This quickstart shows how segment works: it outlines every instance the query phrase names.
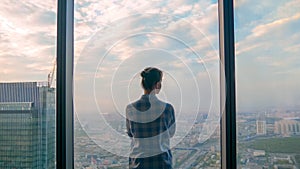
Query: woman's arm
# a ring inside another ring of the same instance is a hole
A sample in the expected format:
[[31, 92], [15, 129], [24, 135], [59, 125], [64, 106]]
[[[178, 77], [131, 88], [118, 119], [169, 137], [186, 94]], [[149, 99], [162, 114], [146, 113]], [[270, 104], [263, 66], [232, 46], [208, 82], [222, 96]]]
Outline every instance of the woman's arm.
[[176, 129], [175, 114], [173, 106], [170, 104], [168, 104], [169, 108], [168, 107], [169, 112], [168, 115], [169, 113], [168, 128], [170, 137], [173, 137], [175, 133]]
[[128, 105], [126, 108], [126, 132], [129, 137], [133, 137], [132, 133], [131, 132], [131, 127], [130, 120], [128, 118]]

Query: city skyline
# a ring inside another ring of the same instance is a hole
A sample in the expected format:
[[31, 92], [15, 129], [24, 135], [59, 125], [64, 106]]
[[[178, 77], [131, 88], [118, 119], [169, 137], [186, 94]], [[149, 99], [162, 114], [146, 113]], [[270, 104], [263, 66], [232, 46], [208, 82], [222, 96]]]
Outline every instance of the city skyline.
[[[140, 83], [141, 78], [139, 74], [146, 66], [154, 66], [163, 70], [162, 90], [157, 97], [174, 105], [177, 129], [170, 145], [172, 149], [174, 168], [222, 168], [221, 154], [223, 150], [221, 133], [225, 131], [224, 125], [220, 128], [220, 96], [227, 93], [220, 93], [220, 88], [219, 41], [218, 0], [157, 0], [153, 1], [137, 0], [133, 1], [127, 0], [100, 1], [92, 0], [74, 0], [74, 128], [70, 129], [74, 135], [74, 168], [107, 168], [111, 167], [122, 169], [128, 167], [128, 152], [130, 138], [126, 136], [125, 105], [138, 99], [143, 93]], [[236, 137], [232, 142], [236, 141], [237, 168], [296, 168], [300, 166], [300, 89], [300, 64], [299, 60], [300, 48], [300, 0], [275, 1], [271, 0], [234, 0], [234, 6], [236, 77]], [[39, 169], [43, 164], [55, 169], [56, 116], [55, 87], [49, 89], [47, 82], [53, 71], [53, 66], [56, 62], [57, 1], [49, 0], [2, 0], [0, 6], [0, 125], [1, 129], [0, 146], [0, 166], [4, 164], [4, 157], [11, 166], [28, 159], [28, 165], [35, 163]], [[11, 144], [16, 138], [18, 143], [9, 146], [5, 145], [8, 139]], [[22, 96], [30, 94], [29, 90], [34, 90], [33, 94], [25, 100]], [[24, 131], [25, 126], [35, 126], [39, 127]], [[10, 160], [10, 156], [19, 156], [15, 161]], [[44, 99], [40, 103], [37, 98], [38, 94]], [[27, 90], [21, 86], [30, 85]], [[39, 156], [34, 159], [26, 156]], [[230, 129], [232, 125], [224, 124]], [[38, 112], [41, 118], [37, 121]], [[52, 116], [46, 116], [48, 111]], [[13, 111], [15, 116], [10, 116]]]

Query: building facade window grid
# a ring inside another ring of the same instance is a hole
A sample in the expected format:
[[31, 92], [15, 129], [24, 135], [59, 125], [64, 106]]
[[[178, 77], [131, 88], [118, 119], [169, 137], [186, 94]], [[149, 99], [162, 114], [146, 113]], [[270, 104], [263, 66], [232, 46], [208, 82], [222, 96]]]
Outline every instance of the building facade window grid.
[[55, 90], [46, 86], [38, 86], [36, 82], [22, 82], [18, 83], [0, 83], [0, 115], [1, 119], [0, 124], [0, 147], [1, 151], [0, 156], [0, 168], [22, 168], [27, 169], [31, 168], [42, 169], [55, 168]]

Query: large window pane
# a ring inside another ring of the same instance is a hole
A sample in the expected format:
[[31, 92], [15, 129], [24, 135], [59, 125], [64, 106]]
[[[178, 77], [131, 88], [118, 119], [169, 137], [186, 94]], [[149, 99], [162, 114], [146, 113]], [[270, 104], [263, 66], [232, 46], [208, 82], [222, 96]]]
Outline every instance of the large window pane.
[[300, 25], [300, 12], [299, 14], [300, 1], [295, 0], [279, 1], [273, 1], [269, 0], [263, 1], [235, 0], [235, 20], [237, 83], [237, 115], [238, 157], [238, 164], [239, 168], [300, 168], [300, 127], [300, 106], [299, 101], [300, 95], [299, 88], [300, 82], [299, 78], [300, 74], [299, 64], [300, 42], [300, 34], [298, 29]]
[[164, 75], [162, 84], [163, 86], [158, 98], [169, 102], [174, 106], [177, 126], [175, 135], [171, 140], [174, 168], [220, 168], [220, 128], [219, 84], [218, 17], [218, 6], [217, 1], [127, 1], [91, 1], [75, 0], [75, 7], [75, 130], [75, 168], [127, 168], [130, 145], [130, 140], [125, 132], [126, 128], [125, 108], [127, 104], [140, 98], [142, 93], [140, 72], [146, 67], [154, 66], [163, 70]]
[[0, 65], [0, 130], [0, 168], [22, 168], [45, 169], [55, 168], [55, 79], [54, 74], [56, 62], [55, 60], [56, 20], [56, 1], [18, 0], [20, 1], [6, 0], [2, 0], [0, 6], [0, 18], [1, 22], [0, 29]]
[[118, 168], [128, 168], [128, 149], [130, 141], [125, 132], [125, 105], [139, 98], [142, 93], [139, 74], [146, 66], [155, 66], [160, 68], [164, 71], [163, 88], [158, 97], [173, 104], [175, 108], [177, 127], [177, 131], [171, 142], [174, 168], [194, 168], [209, 167], [216, 168], [220, 167], [219, 90], [218, 21], [218, 10], [216, 1], [195, 1], [191, 2], [173, 1], [168, 2], [164, 1], [86, 1], [76, 0], [75, 5], [75, 110], [76, 115], [75, 124], [75, 168], [103, 168], [107, 167]]

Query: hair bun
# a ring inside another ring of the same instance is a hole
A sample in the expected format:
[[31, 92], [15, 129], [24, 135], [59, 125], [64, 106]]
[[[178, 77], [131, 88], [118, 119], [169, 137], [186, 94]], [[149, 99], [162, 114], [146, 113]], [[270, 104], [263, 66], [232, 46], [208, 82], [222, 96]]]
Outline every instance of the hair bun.
[[142, 70], [141, 75], [144, 79], [147, 73], [144, 71], [143, 72]]

